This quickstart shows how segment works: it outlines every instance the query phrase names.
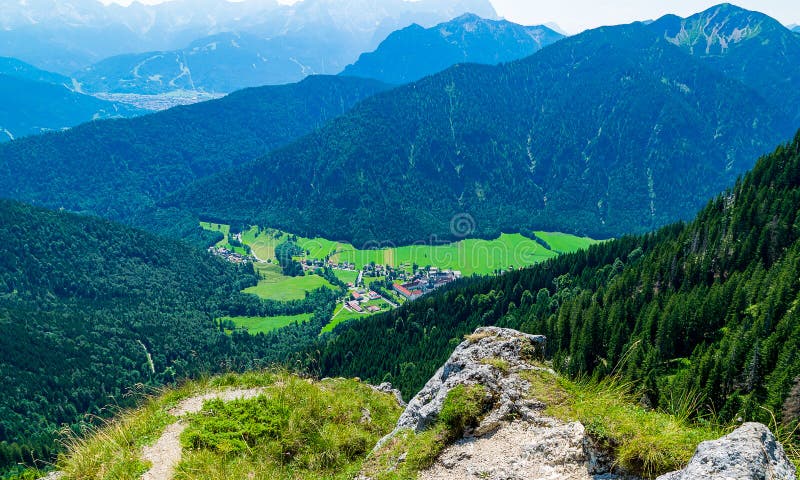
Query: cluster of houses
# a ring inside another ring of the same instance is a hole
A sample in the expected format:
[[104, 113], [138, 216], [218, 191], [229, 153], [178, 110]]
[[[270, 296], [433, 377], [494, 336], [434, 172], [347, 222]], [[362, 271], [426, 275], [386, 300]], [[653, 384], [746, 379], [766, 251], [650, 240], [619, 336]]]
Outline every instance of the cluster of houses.
[[218, 247], [212, 246], [207, 250], [212, 254], [222, 258], [232, 263], [243, 264], [249, 263], [252, 259], [250, 257], [234, 252], [223, 247]]
[[367, 291], [361, 289], [351, 290], [350, 294], [351, 300], [346, 300], [346, 305], [352, 310], [358, 313], [366, 313], [364, 312], [375, 313], [381, 311], [380, 307], [373, 305], [363, 305], [372, 300], [377, 300], [383, 298], [376, 292], [371, 290]]
[[410, 301], [414, 300], [462, 277], [461, 271], [445, 270], [440, 270], [434, 266], [429, 269], [417, 271], [409, 280], [402, 284], [394, 284], [394, 290], [401, 296]]

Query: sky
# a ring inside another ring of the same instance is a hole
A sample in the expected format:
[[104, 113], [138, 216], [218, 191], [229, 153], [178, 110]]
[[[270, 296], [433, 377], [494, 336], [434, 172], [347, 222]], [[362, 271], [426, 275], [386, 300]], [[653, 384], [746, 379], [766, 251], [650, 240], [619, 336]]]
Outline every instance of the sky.
[[[723, 0], [542, 0], [490, 0], [500, 16], [514, 22], [527, 25], [555, 23], [568, 33], [575, 34], [588, 28], [632, 22], [638, 20], [656, 19], [668, 13], [673, 13], [683, 16], [687, 16], [722, 2]], [[766, 13], [785, 24], [800, 24], [800, 3], [796, 0], [733, 0], [732, 2], [741, 7]], [[127, 5], [132, 0], [100, 0], [106, 3], [114, 2]], [[142, 3], [155, 4], [166, 0], [138, 0]], [[293, 3], [298, 0], [278, 0], [282, 3]]]

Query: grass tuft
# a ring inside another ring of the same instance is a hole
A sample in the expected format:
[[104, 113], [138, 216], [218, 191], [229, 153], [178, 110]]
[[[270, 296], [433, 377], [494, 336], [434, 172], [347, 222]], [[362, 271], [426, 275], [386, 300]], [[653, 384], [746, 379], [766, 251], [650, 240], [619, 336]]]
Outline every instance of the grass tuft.
[[491, 358], [486, 358], [481, 360], [482, 364], [491, 366], [493, 367], [505, 375], [509, 373], [510, 369], [509, 362], [501, 358], [493, 357]]
[[545, 414], [566, 421], [579, 420], [586, 428], [588, 433], [615, 457], [619, 465], [630, 473], [650, 478], [685, 467], [700, 442], [718, 438], [726, 433], [720, 428], [692, 425], [684, 418], [648, 410], [638, 406], [631, 392], [630, 385], [611, 380], [598, 382], [584, 381], [571, 381], [544, 371], [536, 370], [523, 372], [522, 376], [531, 383], [530, 396], [547, 404]]
[[490, 403], [485, 387], [478, 385], [467, 386], [459, 384], [448, 392], [436, 423], [420, 434], [409, 430], [398, 433], [381, 448], [366, 460], [363, 471], [370, 478], [377, 480], [411, 480], [417, 477], [418, 472], [431, 466], [448, 444], [462, 437], [466, 429], [477, 425]]

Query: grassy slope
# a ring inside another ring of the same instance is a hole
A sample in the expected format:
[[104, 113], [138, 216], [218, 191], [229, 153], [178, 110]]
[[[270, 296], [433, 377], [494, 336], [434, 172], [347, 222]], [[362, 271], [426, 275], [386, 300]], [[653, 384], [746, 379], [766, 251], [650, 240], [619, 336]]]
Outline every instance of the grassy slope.
[[[189, 418], [187, 431], [183, 436], [184, 452], [182, 462], [178, 465], [176, 479], [237, 478], [272, 478], [301, 479], [348, 478], [360, 468], [362, 460], [378, 439], [392, 429], [401, 411], [393, 397], [375, 391], [365, 384], [349, 380], [327, 380], [323, 382], [310, 382], [296, 376], [280, 372], [252, 372], [242, 375], [228, 375], [188, 383], [176, 390], [169, 390], [146, 400], [140, 409], [124, 412], [100, 429], [87, 431], [83, 437], [72, 437], [67, 440], [69, 452], [58, 459], [56, 467], [66, 473], [65, 480], [92, 479], [138, 480], [148, 466], [139, 459], [142, 446], [153, 444], [167, 426], [177, 419], [168, 413], [181, 400], [208, 392], [231, 387], [247, 388], [265, 387], [265, 394], [257, 399], [231, 402], [224, 405], [206, 403], [202, 412]], [[248, 438], [245, 446], [232, 442], [232, 438]], [[370, 422], [360, 422], [365, 410], [370, 411]], [[261, 428], [268, 424], [277, 428]]]
[[[420, 435], [404, 431], [373, 455], [368, 455], [376, 441], [393, 427], [401, 411], [390, 396], [375, 392], [365, 384], [349, 380], [331, 380], [312, 382], [281, 372], [253, 372], [242, 375], [228, 375], [188, 383], [176, 390], [169, 390], [146, 400], [140, 409], [123, 413], [99, 430], [90, 430], [82, 437], [68, 438], [69, 452], [59, 459], [56, 466], [67, 473], [66, 479], [137, 479], [149, 466], [138, 460], [142, 446], [153, 444], [165, 427], [177, 419], [167, 412], [183, 399], [229, 387], [266, 387], [266, 396], [258, 399], [226, 403], [207, 403], [201, 413], [189, 417], [189, 427], [182, 437], [184, 456], [177, 470], [177, 479], [224, 478], [246, 478], [253, 471], [256, 478], [327, 479], [351, 478], [363, 466], [367, 474], [379, 480], [412, 480], [418, 471], [431, 464], [448, 443], [459, 437], [464, 425], [472, 424], [481, 414], [482, 395], [467, 388], [456, 389], [448, 395], [440, 420]], [[690, 458], [699, 442], [721, 436], [726, 430], [710, 425], [692, 425], [678, 416], [644, 410], [624, 386], [608, 382], [600, 383], [576, 382], [542, 371], [532, 371], [525, 375], [532, 385], [528, 395], [547, 404], [544, 414], [566, 421], [580, 420], [594, 438], [611, 450], [621, 465], [647, 477], [682, 467]], [[370, 411], [371, 421], [362, 423], [364, 408]], [[397, 464], [396, 458], [406, 452], [406, 461]]]
[[280, 267], [274, 264], [256, 264], [256, 270], [260, 274], [261, 278], [258, 285], [245, 289], [244, 292], [254, 294], [264, 299], [268, 299], [282, 301], [297, 300], [305, 298], [306, 293], [321, 287], [333, 288], [331, 284], [321, 277], [314, 275], [308, 275], [300, 277], [287, 277], [281, 274]]
[[365, 306], [375, 305], [381, 308], [381, 312], [371, 313], [357, 313], [344, 308], [342, 304], [338, 304], [330, 321], [326, 326], [322, 328], [321, 333], [331, 332], [337, 325], [350, 320], [359, 320], [367, 318], [372, 315], [387, 311], [391, 307], [382, 300], [377, 300], [366, 303]]

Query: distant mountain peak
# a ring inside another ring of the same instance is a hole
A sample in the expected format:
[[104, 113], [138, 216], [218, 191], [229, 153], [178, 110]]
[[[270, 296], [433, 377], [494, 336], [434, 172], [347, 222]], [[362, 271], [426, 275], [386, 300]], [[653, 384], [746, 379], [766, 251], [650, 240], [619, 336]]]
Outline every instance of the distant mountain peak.
[[711, 55], [719, 55], [724, 54], [733, 46], [757, 37], [771, 34], [777, 30], [785, 29], [778, 21], [762, 13], [748, 10], [729, 3], [723, 3], [686, 18], [682, 18], [675, 15], [667, 15], [654, 22], [655, 26], [664, 27], [666, 39], [675, 45], [688, 49], [692, 54]]
[[356, 63], [347, 67], [341, 74], [346, 75], [377, 79], [387, 83], [398, 84], [408, 83], [438, 72], [459, 63], [496, 64], [524, 58], [565, 36], [545, 26], [524, 26], [504, 20], [488, 19], [473, 13], [467, 13], [429, 28], [425, 28], [415, 24], [392, 33], [372, 52], [362, 54]]
[[570, 34], [560, 27], [561, 26], [554, 22], [548, 22], [544, 24], [544, 26], [560, 34], [565, 36], [569, 36]]

